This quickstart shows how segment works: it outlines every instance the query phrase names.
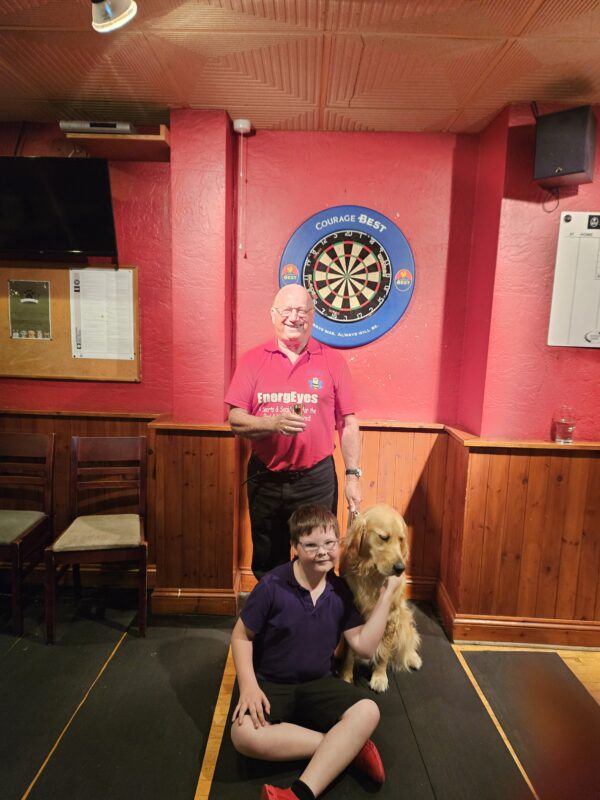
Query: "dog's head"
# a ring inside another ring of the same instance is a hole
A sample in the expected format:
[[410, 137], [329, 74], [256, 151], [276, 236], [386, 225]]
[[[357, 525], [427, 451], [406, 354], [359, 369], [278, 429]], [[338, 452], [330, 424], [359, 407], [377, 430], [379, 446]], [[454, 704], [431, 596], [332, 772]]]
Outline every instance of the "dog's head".
[[408, 557], [407, 526], [402, 516], [390, 506], [385, 504], [379, 504], [368, 508], [354, 519], [347, 534], [345, 562], [357, 574], [365, 575], [374, 569], [383, 576], [400, 575], [404, 572]]

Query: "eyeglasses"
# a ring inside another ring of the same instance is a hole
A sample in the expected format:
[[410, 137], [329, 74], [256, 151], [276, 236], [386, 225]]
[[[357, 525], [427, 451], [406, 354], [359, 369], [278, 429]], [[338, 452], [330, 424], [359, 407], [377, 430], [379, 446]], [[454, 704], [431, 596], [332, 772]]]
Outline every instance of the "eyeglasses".
[[333, 539], [331, 540], [327, 540], [319, 544], [315, 543], [309, 543], [297, 542], [304, 550], [307, 554], [312, 555], [316, 554], [318, 550], [322, 548], [327, 551], [333, 551], [339, 545], [340, 541], [337, 539]]
[[305, 307], [287, 307], [280, 309], [276, 307], [273, 307], [276, 312], [284, 319], [289, 318], [293, 312], [296, 312], [298, 319], [306, 319], [313, 310], [313, 306], [307, 308]]

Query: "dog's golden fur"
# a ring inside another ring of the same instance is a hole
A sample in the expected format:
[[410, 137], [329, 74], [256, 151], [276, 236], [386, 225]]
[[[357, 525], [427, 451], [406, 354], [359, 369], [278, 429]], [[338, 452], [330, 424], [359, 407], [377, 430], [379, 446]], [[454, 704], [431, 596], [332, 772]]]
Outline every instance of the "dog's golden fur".
[[[388, 689], [387, 664], [398, 670], [419, 669], [422, 663], [418, 650], [420, 639], [415, 626], [412, 612], [406, 604], [406, 581], [404, 570], [408, 557], [407, 527], [403, 517], [393, 508], [383, 503], [369, 508], [355, 518], [348, 532], [345, 550], [342, 557], [340, 571], [353, 592], [356, 605], [367, 620], [380, 594], [381, 587], [387, 576], [402, 573], [402, 580], [394, 595], [385, 631], [378, 649], [370, 661], [373, 669], [370, 684], [373, 691], [382, 692]], [[355, 655], [352, 650], [346, 646], [340, 678], [352, 683]]]

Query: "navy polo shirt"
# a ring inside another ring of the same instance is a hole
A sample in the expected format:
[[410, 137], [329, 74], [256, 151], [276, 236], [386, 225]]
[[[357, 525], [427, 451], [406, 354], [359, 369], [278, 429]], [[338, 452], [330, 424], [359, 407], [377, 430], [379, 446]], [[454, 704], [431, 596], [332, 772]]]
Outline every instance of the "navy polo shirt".
[[263, 576], [248, 598], [241, 614], [242, 623], [254, 634], [253, 647], [254, 670], [258, 679], [282, 683], [300, 683], [333, 674], [333, 654], [343, 631], [362, 625], [364, 621], [354, 604], [352, 594], [346, 583], [331, 570], [327, 575], [325, 589], [314, 605], [308, 590], [299, 584], [294, 575], [292, 561], [275, 568]]

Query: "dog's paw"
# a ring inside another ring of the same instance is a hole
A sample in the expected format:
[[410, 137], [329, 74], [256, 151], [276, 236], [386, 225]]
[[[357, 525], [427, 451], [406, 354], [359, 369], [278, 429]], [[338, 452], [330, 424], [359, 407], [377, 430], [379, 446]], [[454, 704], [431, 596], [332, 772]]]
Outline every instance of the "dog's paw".
[[415, 670], [419, 670], [423, 663], [421, 658], [416, 651], [409, 655], [407, 662], [410, 669]]
[[369, 682], [370, 687], [376, 692], [381, 693], [387, 691], [389, 684], [387, 674], [376, 674], [374, 673], [371, 678]]

